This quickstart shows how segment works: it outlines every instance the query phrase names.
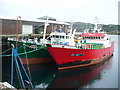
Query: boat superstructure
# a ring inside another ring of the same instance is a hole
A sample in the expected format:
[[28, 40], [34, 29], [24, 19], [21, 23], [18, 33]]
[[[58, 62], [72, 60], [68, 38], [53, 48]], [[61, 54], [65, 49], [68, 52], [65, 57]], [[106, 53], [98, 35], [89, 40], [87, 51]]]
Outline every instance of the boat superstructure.
[[113, 54], [114, 48], [114, 42], [106, 35], [108, 34], [100, 33], [100, 31], [99, 29], [96, 33], [97, 27], [96, 25], [93, 32], [91, 32], [83, 33], [80, 38], [79, 38], [77, 42], [74, 42], [74, 33], [73, 35], [71, 35], [73, 38], [72, 40], [71, 38], [71, 41], [69, 41], [69, 38], [67, 42], [72, 42], [72, 44], [69, 43], [65, 45], [60, 43], [56, 44], [52, 43], [50, 44], [46, 44], [47, 46], [47, 48], [49, 52], [53, 58], [57, 65], [59, 70], [63, 69], [67, 69], [70, 68], [86, 66], [96, 64], [101, 62], [108, 58]]

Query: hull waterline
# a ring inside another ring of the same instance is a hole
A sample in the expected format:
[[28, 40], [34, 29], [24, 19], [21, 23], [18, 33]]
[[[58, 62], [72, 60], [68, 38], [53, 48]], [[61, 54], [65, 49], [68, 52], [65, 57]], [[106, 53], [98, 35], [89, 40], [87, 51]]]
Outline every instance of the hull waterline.
[[72, 68], [81, 67], [92, 65], [97, 64], [104, 61], [108, 58], [112, 56], [113, 55], [114, 47], [114, 41], [111, 45], [111, 47], [109, 47], [101, 49], [74, 49], [66, 48], [62, 47], [64, 48], [54, 47], [47, 47], [47, 48], [49, 52], [53, 58], [53, 59], [56, 63], [56, 66], [57, 64], [59, 70]]

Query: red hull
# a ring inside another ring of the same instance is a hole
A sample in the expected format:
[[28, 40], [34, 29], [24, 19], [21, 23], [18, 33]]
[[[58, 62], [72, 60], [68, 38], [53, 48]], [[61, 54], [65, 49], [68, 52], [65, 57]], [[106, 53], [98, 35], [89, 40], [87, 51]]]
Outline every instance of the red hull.
[[[59, 67], [59, 69], [64, 69], [77, 67], [86, 66], [99, 63], [110, 57], [113, 53], [114, 49], [114, 42], [110, 45], [112, 46], [107, 48], [101, 49], [71, 49], [67, 48], [51, 47], [47, 47], [48, 50], [51, 55], [55, 61], [57, 65], [64, 65], [64, 66], [69, 63], [77, 62], [81, 61], [80, 62], [90, 61], [90, 62], [83, 64], [73, 66]], [[76, 56], [79, 55], [81, 56]]]

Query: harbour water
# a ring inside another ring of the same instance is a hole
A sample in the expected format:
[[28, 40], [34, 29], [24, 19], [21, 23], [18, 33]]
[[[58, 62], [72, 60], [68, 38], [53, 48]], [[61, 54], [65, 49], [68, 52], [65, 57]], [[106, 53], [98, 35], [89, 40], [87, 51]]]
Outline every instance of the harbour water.
[[[118, 88], [118, 48], [118, 35], [109, 35], [111, 39], [115, 42], [114, 51], [114, 55], [106, 61], [100, 64], [92, 66], [82, 68], [78, 68], [66, 70], [58, 71], [56, 66], [54, 62], [45, 64], [32, 65], [29, 65], [29, 74], [31, 75], [31, 79], [35, 87], [36, 86], [38, 88]], [[6, 81], [10, 83], [11, 63], [11, 57], [3, 57], [3, 81]], [[17, 87], [15, 88], [20, 88], [21, 86], [19, 82], [19, 80], [17, 76], [16, 70], [14, 67], [14, 81], [13, 86]], [[24, 78], [24, 81], [26, 81], [26, 78]], [[26, 83], [27, 85], [27, 82]]]

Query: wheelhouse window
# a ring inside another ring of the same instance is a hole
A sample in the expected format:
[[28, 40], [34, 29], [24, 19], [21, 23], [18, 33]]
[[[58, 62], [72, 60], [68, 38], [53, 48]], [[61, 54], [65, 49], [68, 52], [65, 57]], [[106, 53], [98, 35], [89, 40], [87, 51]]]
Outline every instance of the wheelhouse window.
[[60, 36], [61, 39], [64, 39], [64, 36]]
[[92, 36], [91, 39], [94, 39]]
[[55, 35], [53, 35], [52, 38], [59, 38], [59, 36]]
[[83, 39], [103, 39], [105, 37], [83, 37]]
[[66, 39], [70, 38], [68, 37], [70, 36], [66, 36]]

